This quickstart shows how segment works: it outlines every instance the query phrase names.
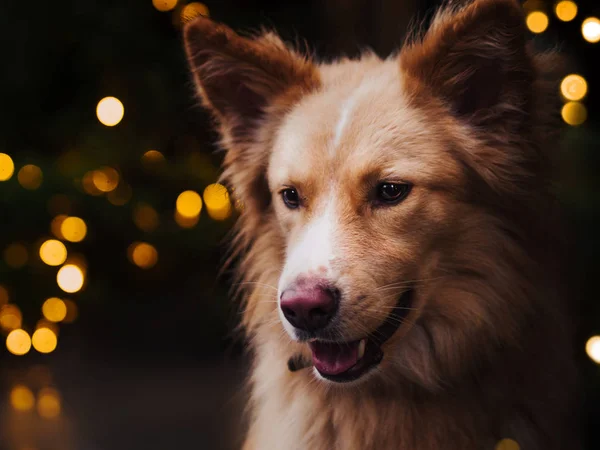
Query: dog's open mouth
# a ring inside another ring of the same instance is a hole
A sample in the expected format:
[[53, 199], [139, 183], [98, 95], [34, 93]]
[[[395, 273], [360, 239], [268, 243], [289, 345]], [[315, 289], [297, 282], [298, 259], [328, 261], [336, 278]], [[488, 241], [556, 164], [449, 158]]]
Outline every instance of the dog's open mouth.
[[395, 307], [382, 324], [373, 332], [363, 339], [347, 342], [328, 342], [316, 340], [309, 343], [312, 354], [313, 364], [315, 368], [322, 377], [334, 382], [349, 382], [357, 379], [378, 365], [384, 357], [381, 345], [391, 337], [403, 322], [404, 318], [408, 315], [412, 302], [413, 290], [411, 289], [403, 293]]

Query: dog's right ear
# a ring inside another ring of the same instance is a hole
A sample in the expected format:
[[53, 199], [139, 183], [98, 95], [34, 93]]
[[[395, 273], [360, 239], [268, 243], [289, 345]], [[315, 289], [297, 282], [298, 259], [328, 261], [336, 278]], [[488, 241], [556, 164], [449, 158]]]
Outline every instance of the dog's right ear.
[[200, 17], [186, 26], [184, 37], [187, 55], [200, 96], [203, 102], [215, 115], [221, 126], [221, 131], [226, 142], [231, 139], [235, 141], [252, 139], [258, 123], [271, 103], [279, 96], [294, 88], [299, 92], [311, 90], [319, 83], [318, 74], [310, 61], [288, 48], [275, 33], [266, 33], [254, 38], [241, 37], [228, 27], [205, 18]]

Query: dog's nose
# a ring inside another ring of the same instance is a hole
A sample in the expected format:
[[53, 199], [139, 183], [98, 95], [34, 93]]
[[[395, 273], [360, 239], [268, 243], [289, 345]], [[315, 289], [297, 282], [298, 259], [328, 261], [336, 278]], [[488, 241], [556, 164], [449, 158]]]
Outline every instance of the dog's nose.
[[338, 310], [339, 298], [339, 292], [337, 289], [326, 287], [316, 283], [303, 283], [302, 285], [289, 288], [282, 293], [280, 301], [280, 307], [286, 319], [296, 328], [307, 331], [316, 331], [326, 326]]

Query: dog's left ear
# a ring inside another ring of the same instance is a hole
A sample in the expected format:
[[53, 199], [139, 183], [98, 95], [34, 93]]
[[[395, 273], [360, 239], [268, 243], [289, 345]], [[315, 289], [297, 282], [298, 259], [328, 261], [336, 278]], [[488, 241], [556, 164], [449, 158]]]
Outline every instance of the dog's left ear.
[[407, 91], [426, 98], [432, 93], [446, 104], [454, 115], [474, 125], [489, 128], [503, 127], [509, 133], [519, 133], [518, 129], [531, 107], [532, 85], [534, 78], [533, 65], [526, 46], [527, 32], [522, 10], [516, 0], [475, 0], [460, 9], [447, 7], [439, 11], [422, 41], [405, 47], [400, 54], [400, 65], [408, 83], [413, 83]]

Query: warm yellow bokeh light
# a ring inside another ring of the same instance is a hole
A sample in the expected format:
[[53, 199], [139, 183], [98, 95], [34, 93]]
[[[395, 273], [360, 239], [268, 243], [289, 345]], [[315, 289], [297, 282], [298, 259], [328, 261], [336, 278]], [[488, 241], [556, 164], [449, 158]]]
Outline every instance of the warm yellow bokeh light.
[[191, 218], [196, 217], [200, 214], [202, 207], [202, 200], [199, 194], [194, 191], [189, 190], [181, 193], [178, 197], [176, 201], [176, 209], [178, 213], [182, 216], [186, 218]]
[[110, 167], [103, 167], [103, 168], [93, 171], [92, 177], [92, 181], [96, 189], [104, 193], [110, 192], [116, 189], [119, 183], [119, 174], [114, 168]]
[[164, 12], [169, 11], [175, 8], [178, 2], [178, 0], [152, 0], [153, 6], [159, 11]]
[[190, 218], [180, 215], [176, 210], [174, 214], [174, 219], [177, 224], [182, 228], [192, 228], [197, 224], [199, 220], [199, 216], [192, 217]]
[[567, 100], [576, 101], [583, 99], [587, 93], [588, 88], [586, 80], [581, 75], [575, 74], [571, 74], [566, 76], [561, 83], [560, 89], [562, 94]]
[[538, 11], [534, 11], [527, 15], [526, 22], [527, 26], [531, 32], [536, 33], [542, 33], [547, 29], [549, 22], [548, 16], [544, 12]]
[[0, 307], [0, 326], [3, 330], [7, 331], [11, 331], [20, 328], [22, 325], [22, 314], [20, 310], [16, 305], [12, 304], [6, 304]]
[[12, 176], [14, 172], [14, 163], [12, 159], [9, 155], [4, 153], [0, 153], [0, 181], [5, 181], [9, 180]]
[[582, 24], [582, 34], [585, 40], [591, 43], [596, 43], [600, 41], [600, 20], [595, 17], [589, 17], [584, 20]]
[[34, 190], [38, 188], [41, 184], [43, 179], [43, 175], [41, 170], [37, 165], [29, 164], [22, 167], [17, 174], [17, 178], [22, 187], [29, 190]]
[[151, 206], [145, 203], [140, 203], [135, 206], [133, 213], [133, 220], [137, 227], [141, 230], [147, 232], [151, 232], [155, 230], [158, 226], [159, 222], [159, 218], [158, 214], [155, 209]]
[[8, 291], [4, 286], [0, 285], [0, 307], [8, 303], [9, 301], [9, 296]]
[[3, 254], [6, 264], [12, 268], [16, 269], [21, 268], [27, 264], [28, 258], [28, 253], [27, 248], [23, 245], [19, 243], [14, 243], [6, 247]]
[[215, 183], [206, 187], [203, 193], [204, 201], [207, 211], [210, 217], [216, 220], [226, 220], [231, 214], [232, 209], [229, 194], [225, 186]]
[[63, 235], [61, 230], [62, 224], [64, 221], [69, 216], [63, 214], [56, 216], [51, 222], [50, 226], [50, 230], [53, 235], [60, 239], [65, 239]]
[[28, 333], [22, 329], [15, 329], [9, 333], [6, 339], [6, 346], [9, 352], [15, 355], [19, 356], [24, 355], [30, 351], [31, 345], [31, 339]]
[[114, 126], [118, 124], [122, 119], [124, 115], [124, 107], [121, 101], [114, 97], [106, 97], [99, 101], [96, 111], [98, 119], [101, 123], [107, 126]]
[[498, 442], [495, 448], [495, 450], [520, 450], [520, 446], [519, 445], [515, 440], [506, 438], [508, 439], [503, 439]]
[[562, 21], [567, 22], [572, 21], [576, 17], [578, 10], [576, 3], [570, 0], [562, 0], [557, 3], [555, 7], [555, 13], [558, 19]]
[[88, 194], [94, 196], [98, 196], [103, 195], [103, 191], [99, 190], [96, 186], [94, 180], [95, 171], [87, 171], [81, 180], [81, 185], [84, 191]]
[[193, 2], [188, 4], [182, 9], [181, 14], [181, 19], [182, 23], [186, 23], [194, 19], [199, 16], [209, 17], [209, 11], [206, 5], [202, 3], [197, 2]]
[[57, 337], [54, 331], [49, 328], [41, 327], [36, 330], [33, 334], [32, 339], [32, 345], [38, 352], [43, 353], [50, 353], [56, 349], [57, 345]]
[[136, 265], [141, 268], [145, 269], [149, 269], [153, 267], [157, 262], [158, 258], [158, 253], [154, 246], [150, 244], [142, 242], [135, 242], [129, 247], [128, 252], [130, 260]]
[[590, 358], [596, 363], [600, 364], [600, 336], [594, 336], [589, 338], [585, 345], [586, 352]]
[[565, 104], [562, 109], [561, 114], [564, 121], [568, 124], [574, 126], [580, 125], [586, 121], [587, 117], [587, 111], [586, 107], [581, 103], [572, 101]]
[[67, 309], [67, 311], [66, 315], [62, 322], [65, 323], [72, 323], [77, 319], [78, 315], [78, 308], [76, 304], [76, 303], [71, 300], [67, 299], [63, 299]]
[[66, 217], [62, 223], [60, 229], [61, 235], [67, 240], [71, 242], [78, 242], [82, 241], [85, 237], [87, 233], [87, 227], [85, 223], [81, 218], [77, 217]]
[[149, 150], [143, 154], [141, 158], [141, 162], [143, 166], [147, 169], [153, 169], [161, 165], [165, 162], [165, 158], [163, 154], [156, 150]]
[[47, 419], [51, 419], [55, 418], [59, 416], [61, 411], [61, 403], [60, 396], [56, 390], [51, 388], [44, 388], [38, 393], [37, 410], [38, 414], [43, 418]]
[[119, 183], [116, 189], [112, 191], [107, 194], [107, 198], [110, 203], [116, 206], [122, 206], [126, 204], [131, 198], [132, 194], [132, 190], [130, 186], [124, 183]]
[[16, 385], [11, 389], [10, 396], [10, 401], [11, 405], [15, 410], [23, 412], [29, 411], [34, 408], [35, 402], [35, 398], [33, 393], [30, 389], [23, 385]]
[[59, 287], [64, 291], [68, 293], [73, 293], [78, 291], [82, 288], [84, 281], [84, 275], [82, 270], [77, 266], [73, 264], [67, 264], [60, 268], [57, 274], [57, 282]]
[[63, 264], [67, 257], [67, 250], [64, 244], [56, 239], [51, 239], [46, 241], [41, 245], [39, 253], [42, 261], [48, 265], [53, 266], [57, 266]]
[[57, 297], [53, 297], [46, 300], [42, 306], [42, 312], [44, 317], [48, 320], [52, 322], [59, 322], [65, 319], [67, 312], [67, 307], [64, 301]]

